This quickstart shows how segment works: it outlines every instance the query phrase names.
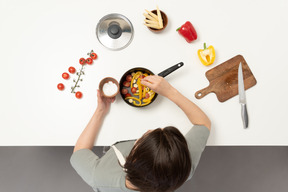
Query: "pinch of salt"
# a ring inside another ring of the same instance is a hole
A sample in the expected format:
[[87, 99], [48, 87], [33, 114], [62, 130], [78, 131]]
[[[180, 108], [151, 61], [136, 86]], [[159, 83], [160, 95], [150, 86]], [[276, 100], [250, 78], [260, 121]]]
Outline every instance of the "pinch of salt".
[[103, 91], [106, 96], [110, 96], [114, 95], [117, 91], [118, 88], [116, 84], [115, 84], [111, 81], [108, 82], [103, 85]]

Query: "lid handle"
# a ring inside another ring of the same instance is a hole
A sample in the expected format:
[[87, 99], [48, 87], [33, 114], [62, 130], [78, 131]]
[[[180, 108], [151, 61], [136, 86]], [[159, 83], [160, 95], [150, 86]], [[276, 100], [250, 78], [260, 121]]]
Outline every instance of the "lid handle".
[[115, 24], [111, 25], [110, 25], [108, 29], [108, 33], [109, 37], [113, 38], [111, 39], [116, 39], [120, 37], [122, 34], [122, 30], [119, 25]]

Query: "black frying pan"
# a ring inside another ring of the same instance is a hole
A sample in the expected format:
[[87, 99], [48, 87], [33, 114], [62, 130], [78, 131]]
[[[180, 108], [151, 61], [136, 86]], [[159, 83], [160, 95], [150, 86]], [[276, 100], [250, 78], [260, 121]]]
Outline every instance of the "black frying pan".
[[[132, 95], [130, 87], [128, 88], [123, 86], [124, 81], [126, 81], [126, 76], [129, 75], [134, 72], [135, 73], [139, 71], [141, 71], [143, 73], [147, 73], [149, 75], [154, 75], [154, 73], [148, 69], [140, 67], [135, 67], [137, 68], [133, 68], [124, 73], [123, 77], [122, 75], [119, 85], [120, 83], [120, 92], [121, 96], [126, 103], [131, 106], [136, 107], [144, 107], [149, 105], [156, 99], [158, 94], [156, 92], [154, 96], [149, 104], [144, 106], [137, 106], [132, 103], [128, 103], [130, 102], [127, 100], [125, 100], [125, 95], [122, 94], [121, 91], [123, 88], [128, 89], [129, 93]], [[166, 77], [166, 76], [183, 66], [185, 64], [182, 62], [179, 63], [159, 73], [158, 76]]]

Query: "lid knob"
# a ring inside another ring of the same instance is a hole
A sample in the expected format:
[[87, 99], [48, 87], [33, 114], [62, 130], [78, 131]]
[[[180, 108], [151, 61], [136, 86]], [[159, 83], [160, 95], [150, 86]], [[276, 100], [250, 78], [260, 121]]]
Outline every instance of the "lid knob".
[[119, 38], [122, 34], [122, 30], [119, 25], [115, 24], [114, 24], [110, 26], [109, 25], [108, 32], [109, 37], [114, 38], [112, 39], [116, 39]]

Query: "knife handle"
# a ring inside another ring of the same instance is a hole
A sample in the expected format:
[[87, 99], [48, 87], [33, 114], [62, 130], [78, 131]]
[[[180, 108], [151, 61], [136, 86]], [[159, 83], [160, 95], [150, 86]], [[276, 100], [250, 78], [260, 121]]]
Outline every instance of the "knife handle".
[[241, 104], [241, 114], [244, 128], [248, 128], [248, 116], [246, 104]]

